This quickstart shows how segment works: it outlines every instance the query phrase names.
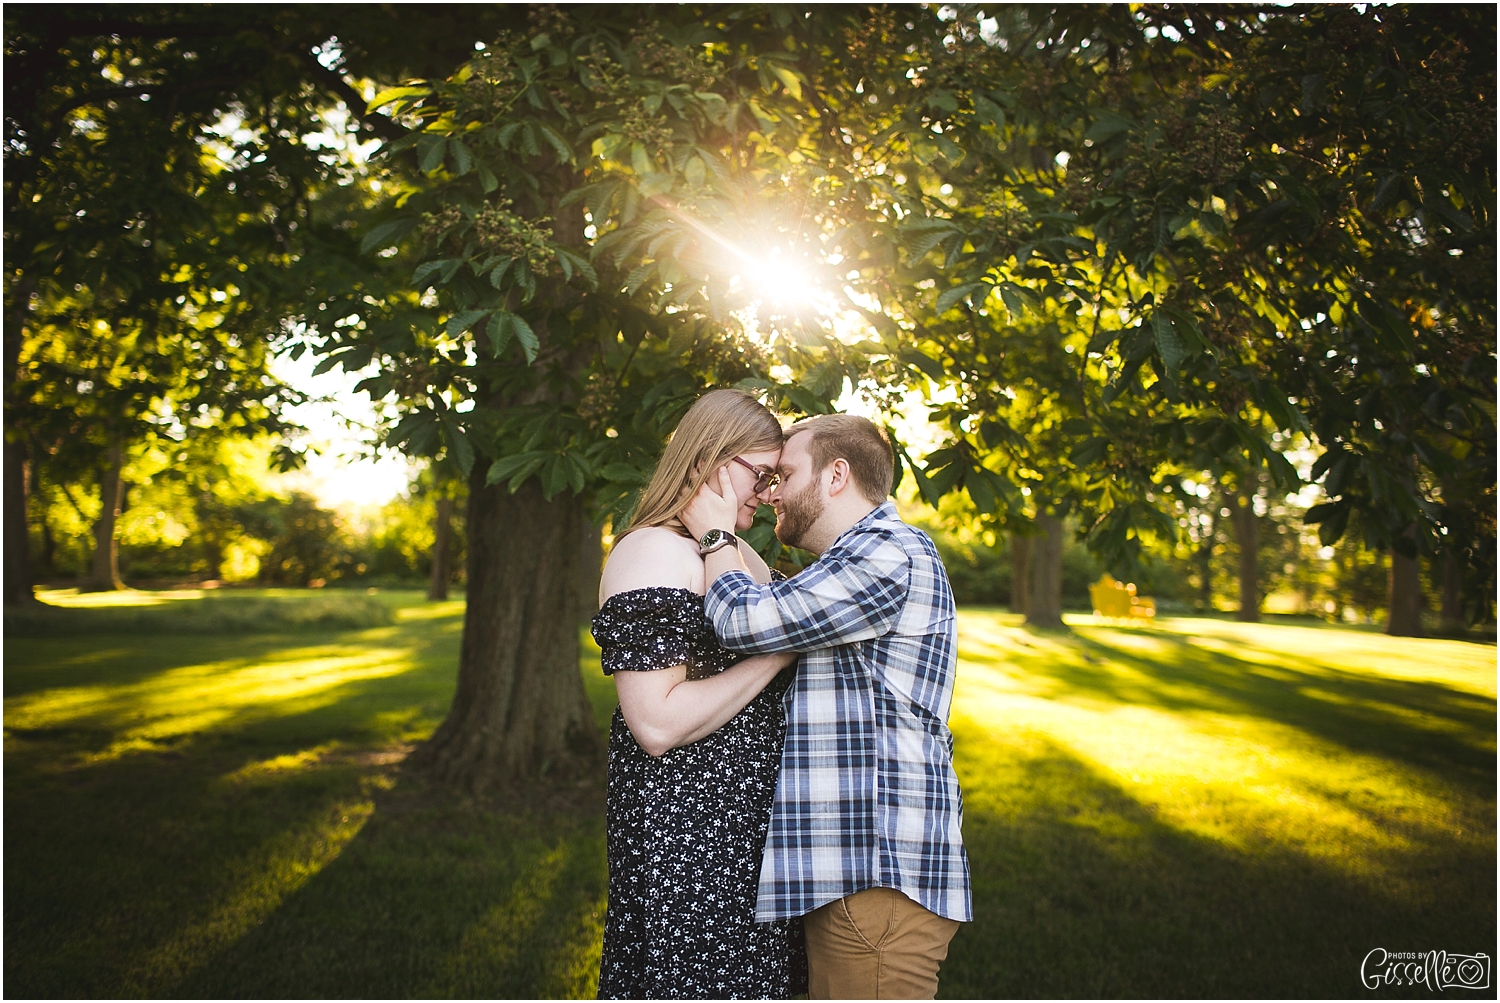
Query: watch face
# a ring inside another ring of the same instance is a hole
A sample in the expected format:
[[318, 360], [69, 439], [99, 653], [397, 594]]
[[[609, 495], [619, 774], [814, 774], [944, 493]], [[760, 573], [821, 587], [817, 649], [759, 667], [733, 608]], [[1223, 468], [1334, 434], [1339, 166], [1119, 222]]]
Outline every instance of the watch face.
[[700, 547], [707, 548], [714, 546], [729, 535], [725, 531], [718, 529], [713, 529], [706, 532], [700, 542]]

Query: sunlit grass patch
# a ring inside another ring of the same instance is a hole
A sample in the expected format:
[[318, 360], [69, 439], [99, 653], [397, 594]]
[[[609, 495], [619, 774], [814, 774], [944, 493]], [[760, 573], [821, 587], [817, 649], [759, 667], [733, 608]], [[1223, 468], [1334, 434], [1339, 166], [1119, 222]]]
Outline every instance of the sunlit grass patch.
[[39, 595], [42, 605], [21, 609], [6, 609], [4, 616], [5, 636], [55, 638], [87, 634], [206, 634], [351, 629], [388, 625], [393, 622], [391, 603], [374, 594], [344, 590], [236, 589], [216, 591], [185, 590], [156, 592], [130, 590], [108, 593], [78, 593], [74, 590], [42, 591]]
[[[1031, 633], [1008, 615], [967, 611], [960, 614], [960, 682], [952, 715], [981, 920], [956, 940], [945, 995], [1219, 995], [1315, 995], [1356, 993], [1358, 957], [1378, 943], [1447, 938], [1453, 952], [1479, 950], [1494, 942], [1494, 647], [1456, 642], [1388, 639], [1355, 632], [1189, 620], [1161, 621], [1148, 628], [1109, 627], [1073, 617], [1071, 633]], [[1262, 962], [1233, 976], [1212, 969], [1210, 959], [1249, 950]], [[1040, 959], [1074, 951], [1074, 966], [1055, 970]]]

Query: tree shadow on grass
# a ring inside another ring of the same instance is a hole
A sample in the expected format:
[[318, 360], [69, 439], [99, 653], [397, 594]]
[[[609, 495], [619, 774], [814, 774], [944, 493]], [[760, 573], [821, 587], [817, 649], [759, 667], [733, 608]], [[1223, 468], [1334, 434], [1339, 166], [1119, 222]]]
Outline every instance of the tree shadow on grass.
[[595, 994], [607, 883], [601, 791], [595, 784], [569, 790], [571, 804], [480, 805], [428, 787], [420, 777], [404, 777], [395, 789], [378, 795], [371, 819], [336, 859], [290, 896], [248, 935], [223, 948], [172, 991], [173, 995], [212, 998], [287, 997], [590, 998]]
[[[1419, 863], [1425, 882], [1421, 893], [1405, 899], [1380, 885], [1289, 851], [1246, 853], [1168, 825], [1119, 786], [1062, 747], [1041, 739], [1024, 748], [987, 737], [972, 723], [958, 722], [958, 767], [970, 799], [963, 829], [973, 868], [976, 921], [959, 931], [943, 969], [940, 995], [946, 998], [1065, 997], [1286, 997], [1431, 996], [1424, 987], [1366, 992], [1359, 979], [1360, 963], [1370, 949], [1495, 953], [1495, 856], [1468, 845]], [[1493, 999], [1493, 992], [1467, 995]]]
[[[48, 641], [34, 659], [41, 682], [28, 690], [106, 687], [98, 705], [59, 719], [65, 727], [7, 730], [6, 981], [12, 996], [490, 996], [593, 995], [605, 891], [602, 807], [597, 789], [570, 790], [569, 805], [474, 805], [426, 789], [418, 777], [398, 778], [398, 759], [439, 720], [451, 697], [457, 633], [442, 623], [417, 629], [314, 637], [194, 638], [189, 646], [133, 646], [125, 664], [107, 659], [73, 679], [45, 669]], [[306, 699], [267, 698], [228, 709], [202, 730], [170, 731], [181, 708], [147, 706], [133, 687], [176, 669], [232, 658], [239, 664], [292, 660], [301, 652], [340, 646], [400, 649], [397, 671], [333, 682]], [[140, 726], [143, 714], [156, 714], [168, 732], [119, 752], [118, 740]]]
[[[1374, 754], [1437, 772], [1472, 789], [1494, 791], [1496, 706], [1493, 698], [1428, 680], [1401, 679], [1349, 670], [1307, 658], [1276, 653], [1274, 665], [1203, 648], [1178, 634], [1139, 630], [1111, 641], [1109, 633], [1074, 634], [1070, 640], [1081, 657], [1037, 657], [1020, 659], [1029, 691], [1054, 699], [1100, 699], [1179, 712], [1200, 711], [1253, 716], [1291, 726], [1354, 751]], [[1137, 638], [1150, 638], [1158, 649], [1147, 656], [1127, 645]]]

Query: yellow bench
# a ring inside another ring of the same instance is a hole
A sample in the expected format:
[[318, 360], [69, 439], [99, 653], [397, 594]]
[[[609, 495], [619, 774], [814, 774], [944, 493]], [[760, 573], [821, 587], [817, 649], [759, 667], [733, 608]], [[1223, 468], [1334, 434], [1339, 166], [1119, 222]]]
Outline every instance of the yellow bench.
[[1136, 596], [1136, 585], [1120, 583], [1106, 573], [1098, 583], [1089, 588], [1095, 616], [1104, 618], [1125, 620], [1153, 618], [1156, 614], [1154, 599]]

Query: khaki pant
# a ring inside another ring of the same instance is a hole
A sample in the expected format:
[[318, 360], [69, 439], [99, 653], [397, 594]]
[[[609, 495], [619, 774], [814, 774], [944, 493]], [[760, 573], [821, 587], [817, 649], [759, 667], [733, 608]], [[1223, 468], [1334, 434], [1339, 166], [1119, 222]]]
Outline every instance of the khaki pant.
[[928, 911], [897, 890], [872, 887], [823, 906], [804, 916], [810, 982], [809, 999], [934, 999], [938, 984], [938, 969], [960, 924]]

